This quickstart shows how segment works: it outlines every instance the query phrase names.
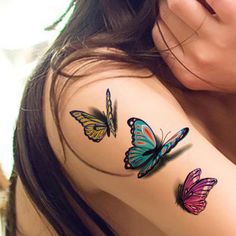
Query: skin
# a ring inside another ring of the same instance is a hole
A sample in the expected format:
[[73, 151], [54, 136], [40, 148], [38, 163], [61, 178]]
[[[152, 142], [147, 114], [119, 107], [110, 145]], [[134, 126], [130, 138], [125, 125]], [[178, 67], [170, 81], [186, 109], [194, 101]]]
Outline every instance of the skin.
[[[163, 56], [180, 82], [195, 91], [173, 88], [166, 84], [160, 82], [159, 78], [153, 77], [146, 79], [137, 78], [149, 72], [129, 69], [120, 71], [118, 66], [106, 64], [92, 65], [88, 70], [95, 73], [84, 80], [78, 81], [65, 93], [60, 106], [60, 119], [62, 128], [66, 138], [74, 150], [82, 159], [99, 168], [119, 174], [134, 173], [129, 177], [121, 177], [111, 176], [94, 170], [82, 163], [74, 153], [66, 146], [66, 163], [62, 154], [62, 149], [50, 109], [49, 102], [50, 74], [48, 79], [45, 94], [45, 121], [50, 142], [59, 160], [65, 168], [75, 186], [93, 208], [103, 216], [112, 225], [119, 235], [124, 236], [140, 235], [171, 236], [224, 235], [231, 236], [236, 235], [236, 228], [234, 220], [236, 216], [236, 189], [235, 185], [236, 173], [236, 152], [235, 148], [236, 130], [235, 126], [236, 118], [236, 98], [234, 94], [227, 94], [222, 92], [234, 92], [234, 72], [231, 68], [235, 59], [233, 34], [233, 13], [234, 1], [220, 0], [221, 4], [233, 4], [228, 8], [219, 9], [218, 1], [209, 2], [210, 6], [218, 13], [217, 17], [209, 16], [194, 39], [184, 45], [184, 56], [181, 61], [195, 71], [200, 71], [207, 82], [198, 79], [182, 67], [165, 52]], [[133, 116], [138, 117], [148, 122], [159, 137], [161, 127], [166, 134], [169, 130], [173, 133], [186, 126], [190, 128], [190, 134], [178, 144], [177, 150], [190, 145], [183, 153], [154, 174], [150, 178], [136, 179], [137, 171], [128, 171], [124, 169], [124, 154], [131, 145], [130, 130], [126, 123], [128, 119]], [[118, 100], [118, 132], [117, 137], [106, 137], [99, 144], [91, 142], [83, 133], [83, 128], [72, 119], [69, 112], [75, 109], [88, 110], [91, 105], [105, 111], [104, 100], [104, 95], [107, 88], [111, 91], [112, 98]], [[208, 196], [206, 209], [198, 217], [189, 214], [176, 205], [174, 192], [179, 183], [183, 182], [189, 172], [199, 166], [203, 171], [202, 178], [211, 176], [218, 179], [218, 183]], [[31, 203], [25, 194], [20, 180], [17, 184], [17, 213], [18, 225], [26, 235], [37, 235], [42, 232], [45, 236], [50, 235], [46, 222], [38, 216]], [[161, 2], [161, 16], [159, 22], [171, 47], [184, 40], [194, 31], [182, 23], [176, 26], [179, 22], [173, 12], [175, 8], [180, 12], [189, 12], [179, 6], [175, 0]], [[153, 36], [158, 48], [165, 50], [165, 46], [157, 35], [157, 28], [154, 27]], [[175, 23], [172, 28], [169, 22], [167, 32], [167, 20], [163, 15], [163, 10], [168, 12], [169, 20]], [[179, 46], [173, 49], [178, 58], [183, 54]], [[220, 22], [221, 28], [214, 28], [209, 22]], [[79, 65], [75, 63], [67, 69], [72, 73]], [[178, 36], [174, 36], [169, 29], [180, 29]], [[200, 22], [193, 19], [194, 13], [190, 12], [196, 28]], [[95, 235], [100, 235], [99, 231], [91, 224]], [[181, 0], [190, 2], [188, 6], [193, 6], [197, 1]], [[224, 29], [225, 34], [219, 33], [216, 29]], [[203, 7], [200, 13], [208, 14]], [[214, 50], [214, 61], [210, 58]], [[198, 53], [204, 51], [204, 57]], [[220, 19], [224, 15], [224, 23]], [[112, 75], [116, 79], [109, 79]], [[133, 78], [127, 77], [132, 74]], [[39, 225], [36, 230], [35, 224]]]
[[[136, 70], [120, 70], [114, 65], [110, 66], [107, 62], [100, 65], [91, 65], [90, 72], [96, 72], [85, 80], [78, 81], [66, 91], [60, 105], [60, 119], [64, 135], [74, 150], [82, 159], [99, 168], [119, 174], [134, 173], [129, 177], [118, 177], [105, 174], [90, 168], [80, 161], [76, 155], [66, 146], [66, 163], [64, 160], [57, 132], [48, 103], [50, 83], [50, 75], [48, 80], [45, 96], [45, 118], [48, 135], [52, 146], [56, 153], [59, 160], [65, 168], [75, 186], [93, 208], [103, 216], [112, 225], [119, 235], [129, 236], [133, 235], [180, 236], [213, 235], [218, 236], [225, 235], [232, 236], [236, 234], [236, 229], [234, 220], [236, 216], [236, 189], [235, 185], [236, 173], [236, 152], [234, 146], [226, 145], [231, 139], [235, 140], [236, 136], [235, 128], [230, 122], [236, 122], [236, 118], [229, 118], [227, 114], [236, 103], [231, 101], [226, 107], [222, 102], [221, 98], [212, 93], [192, 92], [186, 92], [179, 89], [174, 89], [162, 84], [155, 76], [147, 79], [138, 78], [138, 76], [147, 74], [149, 72]], [[190, 128], [190, 132], [186, 138], [178, 144], [177, 150], [190, 146], [183, 153], [150, 177], [139, 180], [136, 176], [137, 172], [125, 170], [123, 161], [125, 151], [129, 148], [131, 143], [130, 130], [126, 122], [132, 116], [140, 117], [149, 123], [159, 137], [161, 127], [165, 133], [172, 130], [172, 133], [186, 126]], [[91, 104], [104, 111], [104, 93], [108, 87], [111, 92], [112, 98], [118, 100], [118, 130], [117, 137], [106, 137], [98, 144], [91, 141], [84, 135], [82, 127], [70, 116], [69, 112], [74, 109], [88, 110]], [[211, 176], [218, 179], [218, 183], [211, 192], [207, 199], [208, 204], [205, 211], [198, 216], [194, 216], [184, 211], [177, 205], [174, 192], [179, 183], [183, 182], [187, 174], [196, 167], [200, 167], [203, 171], [202, 178]], [[28, 199], [23, 197], [22, 186], [18, 184], [18, 224], [30, 235], [35, 235], [35, 213], [32, 209], [32, 205], [28, 205], [29, 218], [23, 217], [26, 208], [20, 208]], [[43, 228], [37, 229], [47, 235], [50, 235], [39, 216], [37, 219]], [[227, 135], [213, 132], [220, 127], [226, 129]], [[222, 147], [216, 142], [217, 138], [225, 141]], [[95, 227], [91, 227], [96, 235], [100, 235]], [[79, 65], [75, 65], [70, 69], [71, 73]], [[114, 79], [108, 79], [114, 75], [118, 77]], [[133, 74], [133, 79], [127, 76]], [[215, 117], [214, 122], [209, 117]]]
[[[211, 12], [196, 0], [160, 0], [160, 16], [157, 20], [157, 24], [153, 27], [153, 38], [157, 47], [162, 53], [163, 57], [178, 80], [187, 87], [194, 90], [206, 90], [236, 93], [236, 46], [236, 2], [229, 0], [220, 0], [222, 1], [212, 0], [202, 1], [207, 3], [214, 10], [215, 14]], [[163, 39], [160, 35], [160, 29], [168, 46], [164, 43]], [[170, 47], [172, 53], [166, 48]], [[189, 69], [188, 71], [185, 67]]]

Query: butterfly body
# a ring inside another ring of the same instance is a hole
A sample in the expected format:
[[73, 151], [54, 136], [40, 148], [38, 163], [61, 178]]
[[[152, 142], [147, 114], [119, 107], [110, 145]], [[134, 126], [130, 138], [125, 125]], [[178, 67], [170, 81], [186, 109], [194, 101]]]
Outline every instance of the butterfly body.
[[138, 118], [130, 118], [127, 122], [131, 129], [130, 131], [132, 135], [132, 147], [126, 152], [124, 161], [126, 169], [140, 169], [138, 175], [138, 179], [148, 174], [155, 168], [162, 158], [174, 148], [180, 140], [182, 140], [187, 134], [189, 130], [188, 128], [184, 128], [178, 132], [165, 143], [163, 144], [159, 142], [156, 136], [148, 124], [144, 121]]
[[141, 155], [145, 156], [148, 155], [153, 154], [153, 156], [156, 156], [160, 151], [162, 147], [163, 146], [160, 146], [153, 149], [149, 150], [148, 150]]
[[201, 172], [201, 168], [197, 168], [189, 173], [184, 182], [184, 184], [179, 186], [178, 191], [177, 202], [182, 208], [195, 215], [197, 215], [203, 211], [206, 207], [207, 204], [206, 199], [210, 191], [217, 183], [217, 179], [213, 178], [208, 178], [200, 179]]
[[109, 89], [107, 89], [106, 94], [106, 113], [101, 111], [96, 108], [92, 108], [92, 114], [87, 113], [79, 110], [74, 110], [70, 112], [71, 116], [73, 117], [83, 126], [84, 130], [84, 134], [91, 140], [95, 142], [100, 142], [105, 136], [106, 134], [109, 138], [111, 133], [116, 137], [117, 126], [116, 109], [116, 105], [113, 112], [111, 97]]

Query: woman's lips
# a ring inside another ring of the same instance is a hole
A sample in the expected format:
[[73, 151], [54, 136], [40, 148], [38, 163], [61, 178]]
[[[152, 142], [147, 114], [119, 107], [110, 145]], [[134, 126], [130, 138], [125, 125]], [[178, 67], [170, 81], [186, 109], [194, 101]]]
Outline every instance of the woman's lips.
[[210, 7], [208, 3], [206, 3], [206, 0], [196, 0], [199, 1], [211, 14], [215, 14], [214, 10]]

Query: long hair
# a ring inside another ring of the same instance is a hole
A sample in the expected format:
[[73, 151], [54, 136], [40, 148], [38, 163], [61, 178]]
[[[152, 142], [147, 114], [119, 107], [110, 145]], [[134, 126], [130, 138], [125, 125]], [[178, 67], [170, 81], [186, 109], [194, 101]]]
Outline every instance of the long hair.
[[[43, 98], [45, 83], [49, 69], [53, 69], [53, 80], [51, 88], [51, 107], [57, 122], [55, 89], [59, 74], [63, 74], [63, 68], [75, 60], [81, 59], [112, 60], [121, 62], [133, 67], [146, 68], [163, 78], [166, 73], [166, 67], [159, 54], [155, 49], [151, 35], [152, 28], [158, 14], [159, 0], [75, 0], [73, 12], [68, 22], [58, 37], [37, 66], [26, 85], [16, 126], [14, 141], [14, 159], [15, 165], [11, 181], [7, 219], [6, 236], [12, 236], [16, 235], [15, 208], [15, 188], [17, 177], [19, 177], [29, 198], [33, 204], [47, 220], [57, 234], [63, 236], [84, 235], [89, 236], [93, 233], [83, 221], [68, 198], [72, 199], [80, 207], [105, 235], [116, 235], [112, 229], [83, 199], [73, 187], [66, 173], [56, 157], [49, 143], [43, 117]], [[95, 48], [106, 47], [118, 49], [126, 53], [119, 55], [115, 54], [95, 53]]]

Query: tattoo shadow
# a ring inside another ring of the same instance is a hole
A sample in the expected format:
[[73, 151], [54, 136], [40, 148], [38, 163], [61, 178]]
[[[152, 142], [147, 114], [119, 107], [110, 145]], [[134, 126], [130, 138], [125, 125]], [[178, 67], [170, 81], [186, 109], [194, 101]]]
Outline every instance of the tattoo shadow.
[[179, 183], [177, 183], [175, 188], [174, 193], [176, 201], [177, 202], [175, 202], [177, 206], [179, 206], [185, 211], [189, 213], [187, 209], [186, 209], [182, 200], [181, 197], [183, 189], [183, 183], [182, 185], [179, 181]]
[[[94, 107], [90, 107], [89, 109], [90, 113], [98, 119], [100, 119], [102, 121], [106, 124], [107, 122], [107, 115], [109, 115], [105, 113]], [[117, 123], [118, 125], [117, 109], [117, 99], [116, 101], [115, 99], [112, 113], [113, 117], [114, 126], [116, 133], [118, 128], [118, 127]]]
[[152, 173], [147, 174], [146, 177], [149, 177], [156, 173], [156, 172], [161, 170], [164, 166], [166, 166], [167, 163], [174, 160], [189, 149], [190, 148], [192, 147], [192, 144], [188, 144], [179, 149], [174, 152], [173, 152], [170, 154], [168, 154], [161, 158], [159, 162], [156, 167], [154, 167], [153, 171], [150, 172]]

